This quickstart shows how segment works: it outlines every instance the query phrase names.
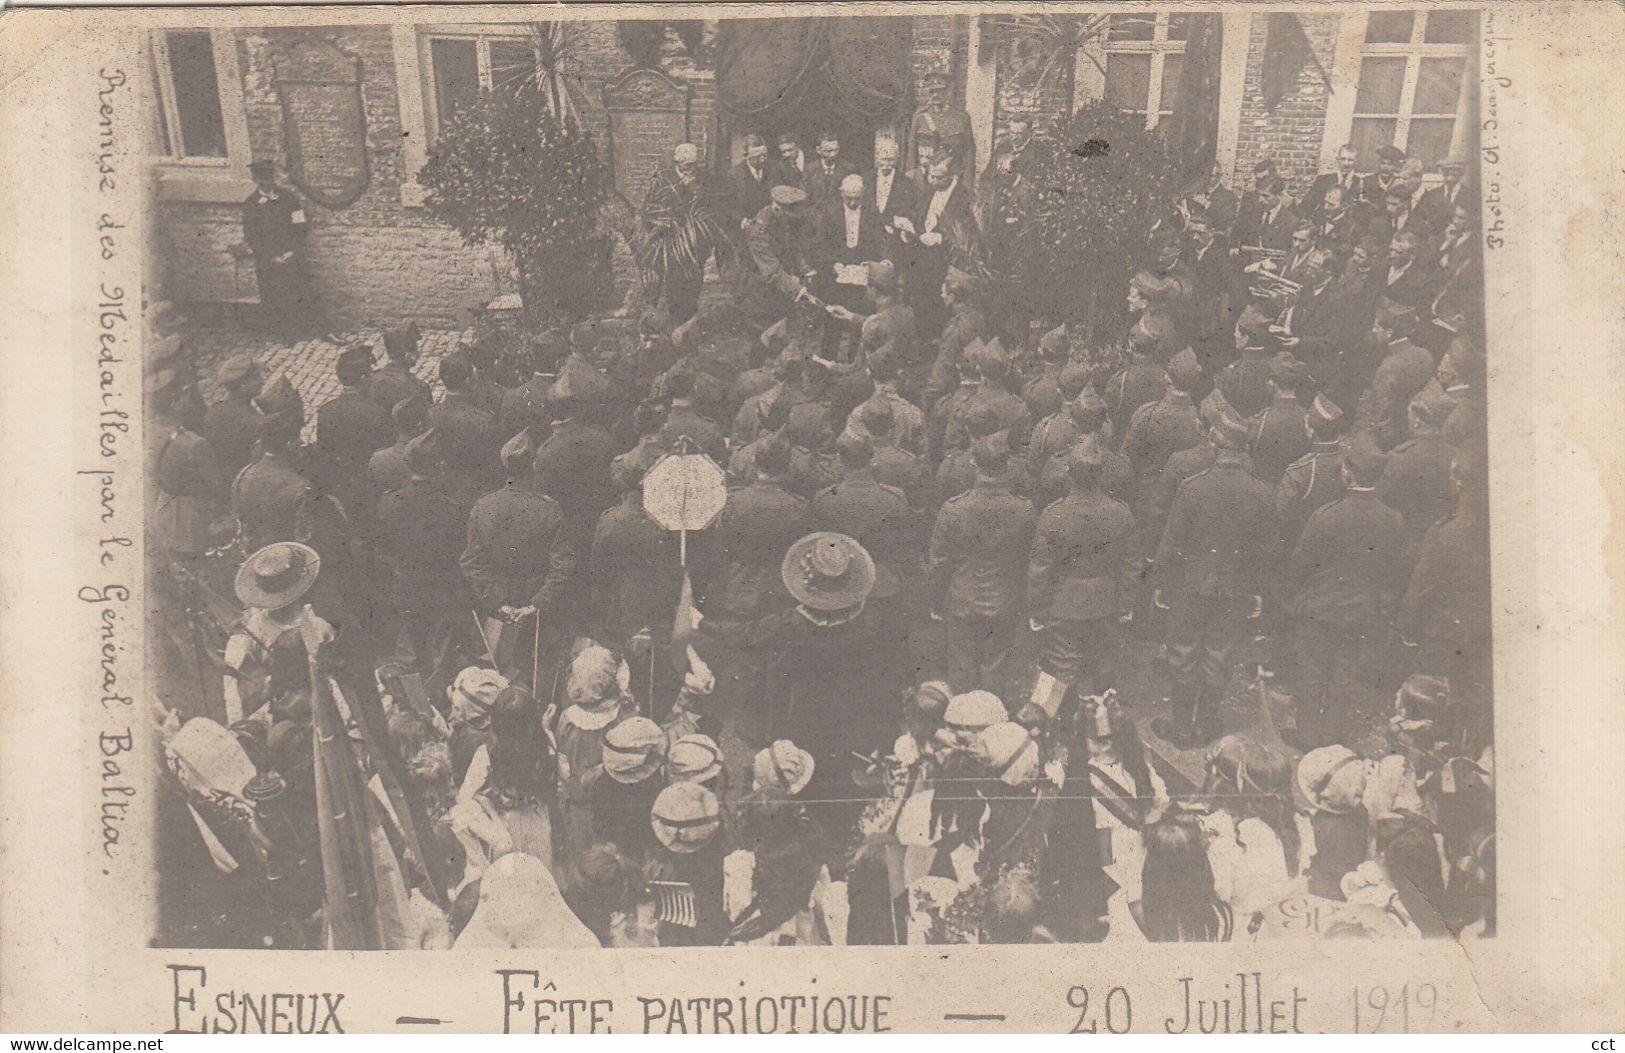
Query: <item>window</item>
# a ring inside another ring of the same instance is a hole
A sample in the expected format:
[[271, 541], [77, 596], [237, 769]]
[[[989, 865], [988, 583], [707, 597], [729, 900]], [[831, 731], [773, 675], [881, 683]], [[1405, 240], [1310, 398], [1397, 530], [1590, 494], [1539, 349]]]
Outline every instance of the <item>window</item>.
[[221, 96], [221, 80], [212, 33], [208, 30], [161, 31], [153, 36], [153, 50], [161, 99], [160, 118], [164, 156], [176, 160], [226, 161], [230, 150]]
[[1378, 11], [1366, 18], [1349, 140], [1358, 148], [1360, 170], [1374, 170], [1378, 148], [1392, 144], [1432, 168], [1461, 144], [1469, 124], [1468, 111], [1472, 94], [1466, 68], [1475, 40], [1475, 14], [1469, 11]]
[[435, 31], [420, 38], [425, 88], [425, 113], [431, 138], [442, 122], [471, 101], [482, 91], [514, 91], [537, 77], [538, 63], [535, 45], [521, 32], [500, 33], [478, 29], [443, 31], [437, 27]]
[[1179, 90], [1188, 30], [1188, 16], [1179, 14], [1154, 14], [1111, 15], [1104, 48], [1104, 97], [1126, 112], [1146, 115], [1147, 127], [1156, 127], [1160, 120], [1173, 114], [1179, 104]]

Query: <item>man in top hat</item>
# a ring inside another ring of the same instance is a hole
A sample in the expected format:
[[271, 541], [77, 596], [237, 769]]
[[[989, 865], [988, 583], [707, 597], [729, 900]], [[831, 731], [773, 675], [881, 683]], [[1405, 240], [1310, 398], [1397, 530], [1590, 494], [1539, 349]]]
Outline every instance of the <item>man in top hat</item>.
[[412, 374], [418, 360], [420, 333], [415, 321], [384, 331], [382, 337], [386, 358], [386, 363], [371, 376], [368, 390], [381, 407], [390, 410], [403, 399], [418, 397], [425, 406], [432, 403], [430, 386]]
[[281, 335], [292, 335], [307, 329], [315, 305], [309, 297], [304, 258], [305, 213], [294, 192], [277, 185], [275, 163], [265, 160], [251, 162], [249, 171], [256, 187], [244, 202], [242, 216], [244, 239], [254, 263], [261, 305], [267, 325]]
[[1443, 434], [1444, 424], [1456, 407], [1455, 399], [1440, 392], [1430, 392], [1425, 389], [1410, 401], [1408, 409], [1409, 438], [1393, 448], [1384, 473], [1377, 485], [1377, 494], [1386, 503], [1401, 513], [1414, 541], [1418, 543], [1429, 528], [1453, 510], [1455, 499], [1450, 467], [1457, 453]]
[[[344, 495], [354, 488], [349, 484], [364, 482], [369, 461], [374, 453], [391, 445], [393, 429], [390, 411], [380, 406], [367, 389], [372, 373], [372, 349], [364, 344], [356, 344], [340, 352], [335, 368], [342, 392], [317, 409], [315, 450], [330, 479], [329, 485]], [[345, 503], [356, 515], [371, 511], [358, 504]]]
[[258, 436], [262, 415], [252, 402], [263, 381], [263, 375], [254, 360], [246, 354], [240, 353], [230, 357], [218, 368], [215, 381], [225, 392], [224, 397], [209, 406], [202, 422], [202, 434], [208, 440], [228, 478], [234, 478], [250, 460], [252, 448]]
[[1289, 352], [1282, 351], [1271, 359], [1268, 383], [1272, 403], [1248, 421], [1250, 433], [1249, 453], [1252, 458], [1256, 477], [1272, 488], [1279, 482], [1287, 467], [1308, 451], [1311, 442], [1304, 410], [1298, 401], [1298, 392], [1309, 381], [1308, 370]]
[[1158, 401], [1141, 406], [1133, 415], [1123, 440], [1123, 452], [1129, 459], [1143, 488], [1159, 472], [1173, 453], [1201, 442], [1202, 430], [1193, 393], [1202, 380], [1203, 374], [1194, 352], [1187, 348], [1174, 357], [1168, 368], [1169, 387]]
[[1401, 515], [1378, 499], [1375, 489], [1388, 458], [1363, 436], [1354, 441], [1343, 463], [1345, 494], [1312, 513], [1291, 558], [1301, 581], [1294, 606], [1298, 667], [1298, 748], [1313, 748], [1347, 741], [1358, 698], [1357, 686], [1370, 679], [1368, 670], [1384, 657], [1394, 602], [1403, 585], [1409, 539]]
[[1373, 321], [1367, 342], [1382, 355], [1356, 407], [1356, 426], [1373, 437], [1381, 448], [1391, 448], [1403, 440], [1407, 429], [1407, 413], [1410, 402], [1432, 376], [1435, 368], [1430, 353], [1410, 341], [1416, 314], [1406, 306], [1384, 300]]
[[956, 690], [988, 689], [997, 693], [1005, 690], [1005, 664], [1016, 633], [1026, 580], [1025, 562], [1037, 516], [1030, 501], [1012, 493], [1004, 477], [1011, 459], [1006, 438], [997, 432], [976, 441], [971, 450], [977, 479], [969, 490], [945, 502], [935, 520], [929, 546], [929, 598], [933, 619], [945, 620], [949, 678]]
[[500, 454], [507, 481], [503, 487], [476, 500], [467, 520], [466, 541], [458, 564], [480, 615], [521, 627], [519, 632], [501, 634], [516, 643], [507, 656], [510, 665], [498, 667], [513, 678], [530, 678], [532, 650], [539, 635], [536, 619], [550, 632], [558, 632], [561, 614], [558, 608], [576, 568], [578, 552], [564, 532], [563, 514], [555, 500], [528, 487], [528, 476], [535, 452], [526, 431], [506, 442]]
[[745, 230], [746, 259], [741, 268], [741, 284], [736, 301], [751, 317], [764, 324], [783, 318], [796, 303], [815, 301], [805, 284], [817, 273], [806, 255], [808, 209], [806, 192], [798, 187], [780, 184], [770, 190], [770, 204], [759, 211]]
[[1101, 485], [1108, 450], [1093, 433], [1080, 441], [1065, 455], [1071, 493], [1048, 506], [1038, 518], [1027, 570], [1027, 603], [1031, 629], [1041, 634], [1040, 667], [1058, 680], [1096, 691], [1110, 687], [1117, 623], [1131, 612], [1137, 582], [1138, 534], [1128, 505], [1107, 495]]
[[413, 477], [404, 488], [382, 495], [377, 512], [380, 554], [390, 569], [388, 624], [401, 631], [398, 640], [427, 673], [438, 667], [453, 630], [472, 616], [458, 562], [465, 548], [468, 506], [448, 493], [441, 434], [434, 428], [406, 444], [406, 458]]
[[1309, 517], [1314, 511], [1342, 495], [1344, 488], [1342, 467], [1347, 448], [1340, 439], [1346, 418], [1341, 409], [1322, 394], [1314, 397], [1306, 416], [1311, 442], [1309, 450], [1287, 467], [1275, 489], [1276, 514], [1284, 550], [1290, 551], [1296, 544]]
[[1228, 414], [1215, 423], [1211, 436], [1217, 449], [1212, 466], [1183, 481], [1176, 492], [1155, 558], [1153, 582], [1169, 609], [1167, 637], [1173, 719], [1158, 724], [1157, 733], [1183, 749], [1211, 740], [1222, 731], [1219, 709], [1231, 676], [1231, 650], [1246, 622], [1262, 615], [1262, 594], [1275, 538], [1272, 493], [1248, 471], [1245, 449], [1249, 436], [1245, 422]]

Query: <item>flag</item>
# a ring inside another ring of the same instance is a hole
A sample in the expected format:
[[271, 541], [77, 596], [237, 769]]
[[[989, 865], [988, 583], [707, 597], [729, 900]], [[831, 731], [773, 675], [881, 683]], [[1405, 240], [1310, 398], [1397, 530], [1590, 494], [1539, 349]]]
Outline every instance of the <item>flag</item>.
[[1261, 94], [1267, 108], [1273, 111], [1284, 96], [1295, 88], [1305, 67], [1311, 65], [1329, 91], [1331, 87], [1330, 79], [1315, 53], [1298, 15], [1287, 13], [1271, 13], [1268, 17], [1267, 31], [1268, 35], [1263, 67]]

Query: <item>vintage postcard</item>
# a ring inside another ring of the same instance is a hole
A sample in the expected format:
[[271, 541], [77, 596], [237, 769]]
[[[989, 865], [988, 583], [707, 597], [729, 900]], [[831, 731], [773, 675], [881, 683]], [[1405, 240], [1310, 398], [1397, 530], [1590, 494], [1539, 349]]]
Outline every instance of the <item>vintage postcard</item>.
[[0, 551], [0, 1028], [27, 1032], [1262, 1033], [1619, 1030], [1625, 807], [1621, 792], [1620, 261], [1619, 4], [1391, 3], [416, 5], [19, 10], [0, 15], [4, 536]]

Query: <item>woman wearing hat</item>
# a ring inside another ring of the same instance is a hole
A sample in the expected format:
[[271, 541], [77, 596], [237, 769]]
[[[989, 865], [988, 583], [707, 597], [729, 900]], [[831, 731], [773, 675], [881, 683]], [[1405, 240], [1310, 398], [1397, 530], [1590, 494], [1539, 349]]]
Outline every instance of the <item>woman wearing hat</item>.
[[527, 853], [551, 867], [553, 856], [554, 755], [534, 699], [522, 689], [508, 687], [498, 695], [492, 710], [488, 773], [476, 788], [465, 781], [465, 795], [450, 812], [452, 827], [468, 856], [463, 885], [473, 883], [493, 862], [513, 852]]
[[657, 796], [648, 820], [661, 847], [654, 861], [654, 888], [658, 897], [660, 946], [715, 946], [722, 943], [730, 926], [723, 904], [724, 860], [728, 849], [718, 797], [701, 783], [684, 781], [670, 784]]
[[[255, 550], [236, 572], [234, 590], [244, 609], [240, 622], [227, 641], [224, 653], [223, 695], [227, 718], [232, 723], [254, 714], [261, 706], [308, 684], [308, 655], [333, 638], [333, 628], [315, 613], [306, 599], [321, 572], [322, 562], [314, 548], [286, 540]], [[288, 672], [284, 677], [272, 677], [279, 665]]]

